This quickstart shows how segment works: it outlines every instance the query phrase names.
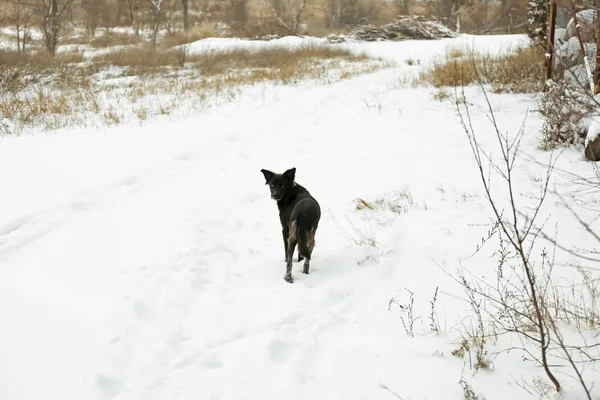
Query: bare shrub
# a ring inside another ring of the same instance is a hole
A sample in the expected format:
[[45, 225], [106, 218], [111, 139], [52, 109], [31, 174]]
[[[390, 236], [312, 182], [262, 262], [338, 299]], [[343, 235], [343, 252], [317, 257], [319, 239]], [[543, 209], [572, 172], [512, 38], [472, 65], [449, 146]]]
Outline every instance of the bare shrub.
[[[551, 157], [547, 166], [546, 175], [541, 183], [540, 194], [532, 200], [533, 204], [521, 204], [515, 192], [515, 163], [523, 133], [523, 127], [512, 137], [501, 132], [481, 80], [478, 84], [483, 91], [487, 104], [488, 116], [500, 147], [501, 161], [497, 164], [481, 145], [474, 130], [468, 104], [463, 93], [457, 104], [462, 125], [470, 144], [493, 217], [499, 239], [498, 263], [495, 283], [487, 282], [478, 276], [459, 270], [459, 278], [455, 278], [465, 290], [471, 303], [490, 305], [477, 308], [477, 320], [484, 312], [496, 335], [505, 334], [516, 334], [522, 341], [522, 345], [511, 348], [520, 350], [540, 365], [556, 392], [561, 392], [563, 387], [555, 374], [556, 364], [550, 361], [553, 357], [568, 363], [589, 400], [591, 400], [590, 383], [584, 380], [581, 372], [585, 364], [594, 364], [600, 357], [589, 354], [596, 346], [565, 341], [559, 325], [569, 320], [561, 320], [561, 314], [566, 314], [573, 318], [583, 318], [587, 321], [596, 321], [596, 311], [590, 311], [589, 302], [582, 313], [581, 308], [571, 306], [554, 293], [564, 293], [564, 289], [553, 279], [554, 252], [550, 253], [544, 248], [538, 258], [534, 254], [537, 240], [544, 236], [542, 227], [537, 226], [540, 209], [547, 195], [551, 175], [554, 169], [554, 161]], [[502, 181], [503, 195], [508, 201], [507, 206], [500, 207], [500, 196], [496, 187], [493, 193], [490, 183], [492, 173], [499, 176]], [[592, 298], [596, 298], [596, 284], [587, 277], [587, 286]], [[525, 342], [534, 343], [535, 350], [525, 347]], [[572, 311], [565, 312], [564, 307]]]
[[402, 312], [406, 314], [406, 320], [402, 315], [400, 318], [406, 333], [410, 337], [414, 337], [414, 333], [415, 325], [416, 321], [420, 320], [420, 317], [415, 315], [414, 310], [414, 293], [408, 289], [404, 289], [407, 291], [409, 298], [407, 302], [405, 303], [399, 301], [397, 296], [389, 300], [388, 310], [391, 310], [392, 305], [394, 304], [399, 307]]
[[590, 96], [581, 86], [570, 84], [563, 79], [555, 81], [548, 81], [548, 89], [542, 96], [539, 105], [538, 113], [544, 118], [544, 123], [541, 134], [540, 147], [545, 150], [551, 150], [563, 146], [568, 146], [578, 142], [585, 137], [585, 129], [582, 129], [580, 122], [585, 116], [594, 111], [595, 105]]
[[459, 382], [463, 390], [463, 392], [464, 400], [479, 400], [479, 395], [478, 397], [472, 388], [464, 378], [462, 376]]

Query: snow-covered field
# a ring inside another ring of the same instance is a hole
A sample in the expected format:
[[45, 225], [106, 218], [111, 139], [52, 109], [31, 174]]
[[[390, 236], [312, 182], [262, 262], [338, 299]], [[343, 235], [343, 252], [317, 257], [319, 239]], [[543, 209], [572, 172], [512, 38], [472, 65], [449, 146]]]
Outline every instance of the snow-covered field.
[[[200, 116], [176, 120], [163, 118], [145, 126], [127, 125], [99, 130], [65, 130], [0, 139], [0, 400], [66, 400], [113, 399], [122, 400], [349, 399], [382, 400], [396, 398], [384, 385], [403, 399], [464, 399], [460, 381], [463, 376], [481, 397], [490, 400], [539, 398], [521, 387], [544, 372], [519, 352], [491, 354], [519, 343], [516, 337], [490, 347], [491, 369], [472, 374], [465, 360], [453, 356], [469, 306], [459, 299], [464, 292], [438, 265], [451, 272], [460, 265], [484, 279], [496, 277], [493, 246], [470, 258], [489, 228], [490, 214], [466, 136], [462, 130], [453, 102], [432, 100], [432, 88], [409, 88], [399, 83], [449, 46], [466, 43], [494, 52], [525, 43], [521, 36], [463, 37], [452, 40], [354, 44], [350, 45], [397, 62], [397, 67], [329, 85], [272, 86], [248, 89], [231, 102]], [[310, 275], [301, 274], [301, 264], [294, 264], [294, 285], [284, 282], [284, 256], [276, 205], [270, 198], [260, 168], [281, 171], [296, 166], [297, 180], [317, 198], [323, 211]], [[517, 132], [528, 110], [536, 108], [533, 95], [490, 95], [502, 131]], [[481, 144], [498, 156], [497, 141], [487, 119], [483, 96], [473, 87], [466, 91]], [[560, 220], [562, 238], [584, 247], [595, 247], [586, 237], [572, 237], [578, 225], [551, 196], [543, 210], [549, 226]], [[544, 166], [523, 158], [519, 160], [515, 180], [520, 198], [539, 191], [535, 178], [544, 174]], [[541, 121], [530, 112], [521, 149], [542, 164], [550, 155], [536, 149]], [[401, 318], [407, 316], [398, 307], [389, 309], [389, 300], [395, 296], [400, 304], [409, 302], [407, 289], [414, 292], [415, 336], [407, 336]], [[590, 172], [579, 151], [569, 149], [561, 155], [558, 166], [580, 175]], [[396, 203], [395, 211], [357, 212], [354, 199], [374, 199], [380, 196]], [[556, 370], [565, 390], [564, 398], [584, 398], [568, 367]], [[441, 331], [436, 335], [429, 330], [430, 303], [438, 286], [436, 307]], [[555, 275], [572, 276], [568, 255], [558, 254]], [[557, 188], [568, 191], [573, 184], [556, 175]], [[598, 370], [585, 369], [587, 381], [598, 381]], [[361, 238], [373, 239], [377, 247], [356, 245]], [[227, 46], [227, 40], [212, 40], [214, 46]], [[408, 66], [406, 59], [421, 61]]]

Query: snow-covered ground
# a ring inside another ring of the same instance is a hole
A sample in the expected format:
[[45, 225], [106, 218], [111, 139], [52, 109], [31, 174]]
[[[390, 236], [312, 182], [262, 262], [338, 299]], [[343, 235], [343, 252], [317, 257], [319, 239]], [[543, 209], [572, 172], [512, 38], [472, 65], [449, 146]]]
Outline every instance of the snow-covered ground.
[[[490, 216], [466, 136], [462, 130], [453, 101], [433, 101], [431, 88], [410, 89], [398, 83], [448, 46], [466, 43], [494, 52], [524, 43], [521, 36], [463, 37], [454, 40], [350, 44], [399, 63], [396, 67], [330, 85], [269, 86], [247, 90], [232, 102], [200, 116], [178, 120], [160, 119], [146, 126], [124, 126], [95, 130], [65, 130], [44, 134], [0, 138], [0, 400], [80, 400], [95, 399], [140, 400], [329, 399], [394, 399], [386, 386], [403, 399], [464, 399], [459, 381], [463, 375], [477, 393], [489, 400], [538, 398], [518, 385], [544, 373], [518, 352], [493, 356], [493, 368], [473, 374], [463, 360], [450, 355], [460, 337], [460, 322], [471, 310], [460, 298], [462, 290], [437, 264], [452, 272], [459, 264], [484, 278], [495, 277], [494, 247], [470, 258], [487, 230]], [[260, 168], [282, 171], [296, 166], [297, 180], [317, 198], [323, 211], [310, 275], [303, 275], [295, 263], [293, 286], [284, 281], [283, 249], [276, 205], [269, 197]], [[528, 110], [536, 108], [533, 96], [491, 95], [492, 105], [503, 131], [517, 132]], [[481, 144], [498, 155], [496, 139], [487, 120], [483, 98], [475, 88], [466, 91]], [[544, 166], [522, 158], [514, 181], [522, 198], [538, 190], [534, 178], [543, 175]], [[560, 220], [566, 239], [591, 248], [594, 244], [568, 234], [577, 228], [566, 210], [550, 198], [543, 215], [551, 215], [548, 225]], [[541, 122], [530, 112], [521, 149], [543, 164], [549, 155], [536, 149]], [[414, 293], [415, 337], [406, 335], [399, 308], [388, 309], [390, 297], [398, 296], [399, 303], [408, 303], [407, 289]], [[354, 201], [358, 198], [398, 200], [401, 211], [357, 212]], [[583, 175], [589, 168], [578, 151], [568, 150], [561, 157], [558, 166]], [[565, 398], [583, 398], [567, 367], [556, 371], [565, 388]], [[440, 334], [428, 332], [428, 315], [436, 286]], [[377, 248], [355, 244], [360, 237], [375, 239]], [[557, 177], [557, 187], [568, 190], [570, 183]], [[556, 274], [570, 275], [571, 268], [558, 266]], [[586, 377], [591, 379], [599, 372], [587, 368]], [[420, 64], [407, 65], [407, 59], [420, 59]], [[226, 46], [225, 40], [213, 40], [215, 46]]]

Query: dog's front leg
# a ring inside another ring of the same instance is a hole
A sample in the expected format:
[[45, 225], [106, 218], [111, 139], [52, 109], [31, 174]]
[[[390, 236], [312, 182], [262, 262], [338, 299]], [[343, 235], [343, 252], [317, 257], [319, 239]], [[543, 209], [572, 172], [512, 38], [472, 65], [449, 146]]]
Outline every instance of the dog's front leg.
[[292, 270], [292, 262], [295, 249], [296, 245], [296, 241], [292, 238], [288, 238], [288, 245], [286, 253], [286, 273], [283, 279], [289, 283], [293, 283]]
[[292, 257], [293, 256], [289, 255], [286, 260], [286, 273], [284, 277], [284, 280], [289, 283], [293, 283], [292, 270]]
[[289, 233], [289, 229], [287, 228], [283, 228], [282, 233], [283, 237], [284, 247], [285, 256], [284, 260], [287, 262], [288, 249], [288, 245], [287, 240]]

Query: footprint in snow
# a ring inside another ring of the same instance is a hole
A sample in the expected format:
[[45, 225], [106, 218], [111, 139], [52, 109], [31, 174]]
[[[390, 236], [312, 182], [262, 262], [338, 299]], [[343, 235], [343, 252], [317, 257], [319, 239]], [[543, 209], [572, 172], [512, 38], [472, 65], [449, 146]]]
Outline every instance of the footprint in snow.
[[173, 369], [177, 369], [175, 370], [181, 369], [193, 364], [200, 358], [201, 354], [200, 352], [195, 352], [186, 356], [185, 356], [178, 361], [173, 365]]
[[223, 363], [221, 358], [218, 354], [214, 353], [213, 354], [209, 354], [202, 357], [201, 361], [201, 365], [206, 369], [217, 369], [222, 367]]
[[99, 388], [103, 394], [105, 398], [113, 398], [122, 392], [125, 388], [125, 384], [120, 380], [109, 377], [101, 373], [96, 379], [96, 383]]
[[289, 359], [290, 353], [290, 347], [289, 343], [278, 338], [274, 338], [271, 342], [268, 347], [271, 357], [278, 362], [283, 362]]
[[111, 338], [109, 342], [111, 344], [115, 344], [121, 341], [122, 338], [118, 336]]
[[140, 179], [140, 175], [131, 175], [121, 180], [120, 184], [124, 186], [130, 186], [136, 184]]
[[151, 309], [149, 308], [143, 303], [139, 301], [135, 301], [133, 305], [136, 315], [141, 319], [148, 319], [151, 315]]
[[84, 199], [80, 199], [72, 202], [70, 206], [72, 210], [77, 211], [84, 211], [90, 208], [92, 203], [89, 201]]
[[191, 158], [194, 153], [193, 151], [184, 151], [180, 153], [179, 153], [177, 157], [176, 158], [177, 161], [187, 161]]

